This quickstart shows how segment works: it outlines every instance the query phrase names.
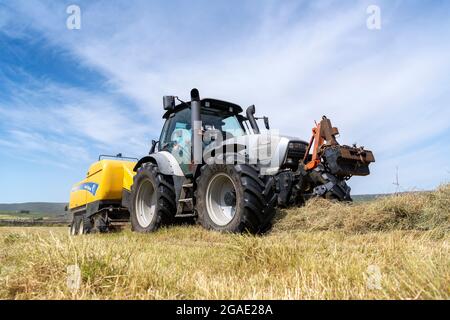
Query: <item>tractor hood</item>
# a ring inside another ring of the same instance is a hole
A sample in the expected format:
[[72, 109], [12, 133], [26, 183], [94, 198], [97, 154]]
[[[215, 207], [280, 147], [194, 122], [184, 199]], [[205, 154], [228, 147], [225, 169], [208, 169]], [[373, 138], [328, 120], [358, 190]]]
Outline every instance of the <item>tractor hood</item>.
[[[227, 162], [232, 163], [236, 157], [236, 151], [238, 160], [247, 163], [257, 165], [261, 167], [261, 174], [270, 175], [274, 175], [289, 161], [297, 161], [304, 156], [308, 143], [297, 138], [293, 137], [274, 134], [269, 131], [264, 133], [239, 136], [220, 141], [216, 140], [207, 145], [204, 150], [204, 158], [207, 163], [215, 162], [219, 164], [223, 154]], [[293, 155], [292, 159], [288, 158]]]

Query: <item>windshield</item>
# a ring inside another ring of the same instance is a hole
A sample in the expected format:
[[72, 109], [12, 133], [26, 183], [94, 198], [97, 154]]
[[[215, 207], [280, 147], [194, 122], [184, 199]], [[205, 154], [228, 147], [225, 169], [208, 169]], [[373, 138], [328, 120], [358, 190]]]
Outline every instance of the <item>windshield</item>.
[[[223, 113], [215, 111], [202, 109], [202, 128], [204, 132], [220, 130], [223, 134], [223, 137], [229, 138], [246, 135], [245, 134], [244, 128], [236, 115], [231, 115], [228, 113]], [[191, 126], [191, 113], [189, 108], [180, 111], [166, 121], [160, 139], [160, 145], [162, 149], [174, 143], [180, 143], [180, 137], [182, 137], [185, 143], [190, 144]]]
[[218, 130], [222, 132], [224, 137], [229, 138], [240, 136], [244, 136], [245, 132], [241, 124], [238, 119], [235, 115], [211, 113], [203, 113], [202, 116], [202, 125], [204, 131], [214, 130]]

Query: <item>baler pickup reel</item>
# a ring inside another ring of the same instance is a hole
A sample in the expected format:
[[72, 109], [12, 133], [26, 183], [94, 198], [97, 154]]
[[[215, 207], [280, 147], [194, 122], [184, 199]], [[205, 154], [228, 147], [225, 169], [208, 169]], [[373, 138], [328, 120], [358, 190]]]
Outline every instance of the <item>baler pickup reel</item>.
[[[369, 164], [375, 161], [372, 151], [366, 150], [362, 147], [341, 145], [337, 142], [336, 137], [339, 133], [338, 128], [332, 126], [331, 121], [324, 115], [321, 121], [312, 131], [312, 136], [304, 159], [305, 167], [305, 171], [314, 170], [318, 165], [322, 163], [322, 159], [331, 174], [341, 178], [349, 178], [352, 176], [366, 176], [370, 174], [369, 168]], [[310, 153], [313, 146], [312, 156]]]
[[[339, 133], [338, 129], [332, 126], [331, 122], [325, 115], [320, 122], [312, 130], [312, 136], [308, 145], [302, 164], [299, 168], [300, 175], [297, 175], [297, 182], [294, 188], [294, 195], [297, 199], [296, 202], [302, 202], [307, 199], [314, 196], [322, 196], [329, 199], [335, 199], [341, 201], [352, 201], [350, 194], [351, 189], [345, 182], [353, 176], [366, 176], [370, 174], [369, 167], [370, 163], [376, 162], [372, 151], [366, 150], [362, 147], [341, 145], [337, 142], [336, 137]], [[303, 194], [303, 197], [296, 197], [295, 194]]]

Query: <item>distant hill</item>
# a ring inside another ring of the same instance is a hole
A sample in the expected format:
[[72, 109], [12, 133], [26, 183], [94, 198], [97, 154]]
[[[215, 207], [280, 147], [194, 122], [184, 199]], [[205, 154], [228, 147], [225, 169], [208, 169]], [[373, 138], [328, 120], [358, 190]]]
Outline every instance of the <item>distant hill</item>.
[[58, 203], [36, 202], [32, 202], [28, 203], [22, 203], [4, 204], [0, 204], [0, 211], [10, 211], [14, 212], [23, 210], [28, 211], [35, 213], [44, 213], [52, 215], [59, 215], [65, 213], [65, 207], [68, 203]]
[[385, 197], [391, 195], [389, 194], [367, 194], [365, 195], [353, 195], [351, 196], [352, 198], [355, 202], [361, 202], [374, 200], [381, 197]]

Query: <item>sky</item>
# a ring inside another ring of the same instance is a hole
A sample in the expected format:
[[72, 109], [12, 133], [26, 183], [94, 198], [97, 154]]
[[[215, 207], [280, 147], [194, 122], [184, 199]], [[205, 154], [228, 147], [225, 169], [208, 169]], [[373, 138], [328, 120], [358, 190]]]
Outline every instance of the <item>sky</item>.
[[[341, 131], [339, 142], [347, 144], [358, 143], [373, 151], [377, 160], [369, 177], [354, 177], [349, 182], [353, 194], [396, 192], [394, 183], [397, 167], [401, 191], [428, 190], [450, 181], [450, 85], [450, 1], [405, 0], [367, 1], [280, 1], [258, 0], [100, 1], [0, 0], [0, 203], [39, 201], [67, 202], [72, 184], [83, 179], [89, 166], [101, 154], [122, 154], [139, 158], [148, 153], [152, 139], [158, 138], [162, 123], [162, 95], [175, 95], [188, 100], [190, 88], [198, 87], [202, 97], [212, 97], [237, 103], [244, 107], [255, 103], [258, 115], [270, 116], [271, 127], [287, 135], [308, 139], [315, 120], [326, 114]], [[80, 7], [81, 29], [67, 29], [67, 7], [74, 4]], [[367, 20], [372, 16], [366, 9], [373, 4], [380, 8], [380, 29], [368, 29]]]

